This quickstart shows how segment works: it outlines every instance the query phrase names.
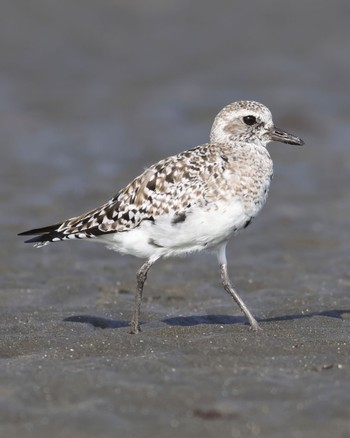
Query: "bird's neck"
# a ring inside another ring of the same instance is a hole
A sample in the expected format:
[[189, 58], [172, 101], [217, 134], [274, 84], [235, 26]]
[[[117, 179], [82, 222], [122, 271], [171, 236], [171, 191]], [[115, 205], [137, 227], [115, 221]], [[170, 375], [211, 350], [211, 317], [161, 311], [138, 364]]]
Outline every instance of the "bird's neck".
[[265, 142], [260, 138], [254, 135], [249, 136], [245, 133], [239, 134], [234, 134], [226, 132], [222, 129], [218, 129], [216, 126], [217, 129], [213, 129], [210, 134], [210, 143], [215, 144], [221, 144], [226, 145], [230, 147], [235, 147], [235, 148], [239, 146], [244, 147], [250, 145], [261, 147], [266, 147], [267, 142]]

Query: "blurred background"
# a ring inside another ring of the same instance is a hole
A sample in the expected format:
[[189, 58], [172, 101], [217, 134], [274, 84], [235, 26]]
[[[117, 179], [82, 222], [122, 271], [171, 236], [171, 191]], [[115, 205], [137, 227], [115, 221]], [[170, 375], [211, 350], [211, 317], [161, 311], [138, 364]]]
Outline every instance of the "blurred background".
[[[131, 273], [140, 262], [106, 253], [102, 247], [83, 243], [70, 251], [60, 245], [36, 252], [24, 245], [16, 233], [25, 229], [46, 225], [81, 213], [105, 202], [147, 166], [160, 159], [207, 141], [213, 118], [222, 107], [235, 100], [250, 99], [261, 101], [271, 109], [276, 125], [303, 138], [307, 145], [303, 148], [273, 144], [269, 148], [275, 163], [275, 175], [268, 203], [260, 217], [236, 244], [241, 256], [255, 267], [259, 244], [265, 263], [269, 257], [286, 259], [286, 245], [290, 254], [295, 251], [295, 264], [307, 252], [305, 263], [316, 263], [309, 268], [323, 274], [325, 267], [343, 270], [338, 275], [345, 276], [348, 268], [348, 219], [350, 211], [349, 177], [350, 161], [350, 107], [348, 79], [350, 75], [349, 38], [350, 4], [346, 1], [325, 2], [231, 1], [219, 0], [215, 2], [147, 0], [136, 4], [128, 1], [106, 0], [98, 1], [2, 0], [0, 19], [0, 120], [1, 142], [1, 261], [3, 286], [10, 288], [23, 287], [22, 280], [43, 282], [34, 269], [55, 264], [71, 270], [96, 268], [94, 254], [98, 254], [102, 266], [131, 265]], [[85, 251], [92, 256], [87, 261]]]
[[[149, 0], [134, 2], [127, 0], [2, 0], [0, 7], [0, 125], [1, 211], [0, 284], [3, 306], [9, 316], [37, 310], [64, 312], [91, 306], [90, 311], [114, 317], [119, 308], [132, 309], [132, 293], [115, 298], [113, 290], [116, 284], [125, 291], [133, 290], [135, 272], [141, 261], [107, 252], [100, 246], [85, 242], [51, 245], [38, 251], [27, 245], [16, 234], [29, 228], [43, 226], [80, 214], [105, 202], [147, 166], [160, 159], [207, 141], [213, 118], [223, 106], [236, 100], [249, 99], [260, 101], [271, 109], [276, 126], [303, 138], [306, 144], [302, 148], [272, 143], [269, 148], [275, 164], [275, 175], [267, 204], [258, 219], [229, 246], [231, 275], [255, 313], [268, 316], [307, 311], [324, 311], [349, 308], [350, 126], [350, 55], [350, 4], [347, 0], [311, 1]], [[209, 254], [185, 259], [163, 261], [152, 273], [152, 282], [147, 285], [147, 296], [188, 295], [181, 310], [188, 315], [218, 311], [224, 314], [239, 314], [218, 286], [216, 262]], [[179, 311], [160, 298], [157, 305], [146, 302], [144, 308], [158, 320], [165, 314], [176, 315]]]

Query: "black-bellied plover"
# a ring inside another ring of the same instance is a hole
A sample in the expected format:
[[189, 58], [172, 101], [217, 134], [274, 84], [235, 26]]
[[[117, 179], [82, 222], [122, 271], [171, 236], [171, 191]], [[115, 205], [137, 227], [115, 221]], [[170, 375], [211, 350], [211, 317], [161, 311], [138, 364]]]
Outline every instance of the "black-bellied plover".
[[25, 242], [35, 243], [36, 247], [63, 240], [86, 239], [104, 243], [107, 247], [121, 253], [147, 259], [137, 273], [137, 283], [134, 308], [130, 331], [133, 335], [140, 330], [139, 317], [144, 284], [150, 267], [160, 258], [181, 255], [203, 250], [208, 250], [216, 254], [220, 269], [221, 282], [225, 290], [236, 302], [249, 321], [254, 330], [260, 329], [258, 323], [231, 284], [227, 271], [226, 246], [229, 239], [240, 230], [246, 228], [256, 216], [265, 203], [273, 173], [273, 164], [266, 146], [271, 140], [296, 145], [303, 145], [301, 139], [275, 127], [269, 109], [262, 104], [252, 101], [238, 101], [223, 108], [215, 118], [210, 135], [210, 142], [162, 160], [148, 168], [104, 205], [79, 216], [45, 227], [23, 232], [19, 235], [38, 235]]

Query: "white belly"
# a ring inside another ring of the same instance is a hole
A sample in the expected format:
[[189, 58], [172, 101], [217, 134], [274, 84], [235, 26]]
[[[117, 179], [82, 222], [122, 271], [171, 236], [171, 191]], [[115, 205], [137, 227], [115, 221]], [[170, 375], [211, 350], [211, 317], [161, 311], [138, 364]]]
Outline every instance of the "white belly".
[[255, 216], [256, 212], [245, 210], [242, 203], [238, 200], [234, 200], [229, 203], [225, 202], [218, 202], [212, 203], [205, 208], [195, 208], [188, 212], [183, 221], [174, 222], [175, 215], [171, 214], [157, 218], [155, 222], [143, 221], [140, 226], [128, 231], [105, 235], [101, 237], [108, 248], [122, 253], [144, 258], [148, 258], [152, 256], [156, 258], [174, 256], [201, 250], [212, 248], [227, 240], [236, 232], [244, 226], [251, 217]]

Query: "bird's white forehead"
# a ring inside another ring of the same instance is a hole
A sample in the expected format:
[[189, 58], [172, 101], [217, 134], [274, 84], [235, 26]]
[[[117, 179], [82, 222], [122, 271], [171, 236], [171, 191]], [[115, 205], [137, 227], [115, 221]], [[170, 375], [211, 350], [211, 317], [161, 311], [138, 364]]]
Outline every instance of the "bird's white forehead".
[[239, 117], [251, 114], [256, 116], [262, 119], [267, 121], [272, 119], [272, 115], [269, 109], [261, 103], [253, 101], [238, 101], [228, 105], [221, 110], [218, 116], [223, 119], [228, 119], [234, 117]]

